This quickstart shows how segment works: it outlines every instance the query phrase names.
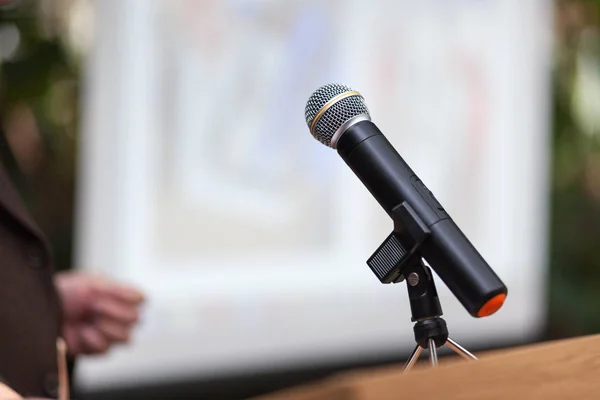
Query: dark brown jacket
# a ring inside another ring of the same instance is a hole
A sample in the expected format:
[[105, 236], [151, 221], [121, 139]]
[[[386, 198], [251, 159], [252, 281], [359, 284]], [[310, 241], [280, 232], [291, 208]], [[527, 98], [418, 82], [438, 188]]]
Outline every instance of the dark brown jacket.
[[12, 184], [4, 167], [0, 162], [0, 379], [25, 397], [56, 397], [58, 384], [56, 340], [60, 333], [60, 306], [53, 282], [53, 270], [49, 245], [44, 236], [28, 212], [16, 189]]

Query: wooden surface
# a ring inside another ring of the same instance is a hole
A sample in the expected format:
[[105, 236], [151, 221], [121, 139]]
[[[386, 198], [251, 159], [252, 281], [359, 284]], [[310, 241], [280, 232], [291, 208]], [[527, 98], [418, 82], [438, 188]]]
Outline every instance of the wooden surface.
[[[432, 369], [425, 364], [406, 374], [402, 373], [402, 365], [365, 371], [360, 371], [344, 374], [314, 384], [261, 397], [254, 400], [403, 400], [431, 400], [435, 399], [454, 400], [496, 400], [539, 399], [556, 400], [575, 399], [579, 400], [600, 399], [600, 336], [595, 335], [482, 354], [478, 354], [479, 361], [465, 361], [453, 358]], [[420, 359], [428, 359], [425, 350]]]

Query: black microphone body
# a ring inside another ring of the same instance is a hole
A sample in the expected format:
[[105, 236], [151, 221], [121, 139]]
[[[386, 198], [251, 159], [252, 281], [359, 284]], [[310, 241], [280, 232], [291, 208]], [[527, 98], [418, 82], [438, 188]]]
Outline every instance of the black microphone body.
[[345, 129], [337, 141], [336, 149], [338, 153], [388, 214], [393, 217], [393, 209], [405, 202], [409, 204], [431, 233], [420, 246], [419, 253], [427, 261], [470, 314], [475, 317], [486, 316], [481, 312], [484, 305], [496, 296], [507, 293], [507, 288], [423, 183], [402, 158], [378, 128], [369, 119], [356, 123]]

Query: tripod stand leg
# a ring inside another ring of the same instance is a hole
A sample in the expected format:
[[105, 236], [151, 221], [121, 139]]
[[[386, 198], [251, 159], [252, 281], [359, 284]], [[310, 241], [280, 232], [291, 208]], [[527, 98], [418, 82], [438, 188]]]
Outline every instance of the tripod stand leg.
[[405, 366], [404, 372], [407, 372], [411, 370], [414, 365], [418, 360], [419, 357], [422, 351], [422, 349], [418, 344], [413, 351], [410, 357]]
[[436, 345], [434, 339], [429, 338], [428, 343], [428, 347], [429, 357], [431, 364], [433, 367], [437, 366], [438, 362], [437, 352]]
[[468, 360], [477, 360], [477, 357], [475, 356], [456, 342], [450, 338], [448, 338], [446, 344], [449, 347], [456, 353], [464, 358]]

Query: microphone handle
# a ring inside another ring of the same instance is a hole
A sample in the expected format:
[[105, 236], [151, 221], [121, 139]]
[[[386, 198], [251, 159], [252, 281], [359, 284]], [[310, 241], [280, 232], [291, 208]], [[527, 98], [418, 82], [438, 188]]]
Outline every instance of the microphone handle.
[[387, 213], [392, 217], [392, 210], [405, 201], [412, 207], [431, 233], [421, 246], [419, 251], [469, 313], [475, 317], [482, 317], [494, 312], [501, 306], [508, 289], [454, 222], [432, 193], [423, 183], [402, 158], [383, 134], [372, 121], [361, 121], [347, 128], [337, 142], [337, 152]]

